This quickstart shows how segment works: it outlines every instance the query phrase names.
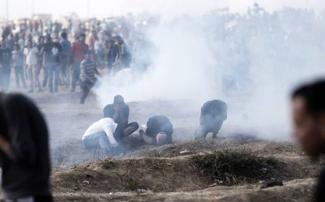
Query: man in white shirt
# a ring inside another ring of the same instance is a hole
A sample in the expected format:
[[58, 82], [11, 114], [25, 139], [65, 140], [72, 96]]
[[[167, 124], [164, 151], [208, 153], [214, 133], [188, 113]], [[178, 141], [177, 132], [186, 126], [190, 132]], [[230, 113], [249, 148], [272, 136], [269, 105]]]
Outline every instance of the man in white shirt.
[[[114, 116], [114, 111], [112, 108], [106, 115], [106, 117], [99, 120], [94, 123], [87, 129], [82, 138], [82, 140], [87, 149], [95, 149], [99, 148], [104, 151], [108, 153], [118, 146], [119, 146], [119, 142], [116, 140], [116, 136], [120, 136], [122, 135], [120, 134], [115, 134], [119, 131], [116, 130], [117, 126], [117, 123], [115, 123], [112, 117]], [[126, 137], [130, 135], [136, 130], [137, 130], [138, 126], [137, 124], [132, 124], [126, 128], [121, 132], [125, 133], [121, 136], [125, 137]]]
[[107, 152], [111, 151], [111, 149], [118, 146], [118, 143], [114, 137], [114, 133], [116, 129], [117, 125], [113, 120], [112, 118], [104, 118], [97, 121], [94, 123], [87, 129], [82, 138], [82, 140], [87, 149], [99, 148]]

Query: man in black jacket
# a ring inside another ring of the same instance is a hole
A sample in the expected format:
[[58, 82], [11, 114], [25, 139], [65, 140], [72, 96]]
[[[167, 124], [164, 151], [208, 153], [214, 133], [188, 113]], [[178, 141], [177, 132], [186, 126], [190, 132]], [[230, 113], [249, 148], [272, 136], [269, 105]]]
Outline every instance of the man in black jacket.
[[195, 139], [205, 138], [209, 134], [207, 133], [212, 133], [213, 140], [214, 139], [215, 139], [221, 128], [223, 124], [223, 123], [227, 118], [227, 107], [226, 103], [220, 100], [212, 100], [207, 102], [202, 106], [201, 111], [200, 121], [200, 125], [199, 129], [195, 132]]
[[[316, 159], [325, 153], [325, 80], [320, 81], [302, 86], [295, 90], [292, 95], [292, 105], [294, 129], [295, 135], [297, 139], [306, 153], [308, 155], [314, 159]], [[315, 192], [313, 201], [318, 202], [325, 202], [325, 169], [321, 172]]]
[[50, 190], [49, 178], [50, 174], [49, 145], [48, 140], [48, 131], [47, 126], [42, 114], [33, 102], [24, 96], [19, 94], [8, 94], [0, 93], [0, 156], [2, 171], [2, 185], [5, 201], [18, 201], [22, 200], [27, 201], [44, 201], [51, 202], [52, 198]]

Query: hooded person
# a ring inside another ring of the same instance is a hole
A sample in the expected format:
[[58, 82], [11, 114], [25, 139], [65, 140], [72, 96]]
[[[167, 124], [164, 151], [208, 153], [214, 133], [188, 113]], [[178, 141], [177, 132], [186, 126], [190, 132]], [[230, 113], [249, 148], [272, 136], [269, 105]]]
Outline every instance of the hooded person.
[[214, 134], [211, 136], [215, 139], [217, 134], [218, 134], [223, 124], [223, 123], [227, 118], [227, 104], [224, 102], [220, 100], [212, 100], [207, 102], [203, 105], [201, 109], [200, 122], [200, 126], [198, 130], [196, 131], [194, 135], [195, 139], [206, 138], [206, 136], [210, 133]]
[[124, 98], [120, 95], [116, 95], [114, 98], [113, 104], [110, 104], [105, 107], [103, 111], [105, 117], [109, 116], [110, 112], [113, 111], [113, 119], [117, 125], [116, 134], [116, 138], [119, 140], [123, 139], [124, 137], [123, 133], [124, 129], [128, 128], [129, 127], [133, 127], [131, 128], [137, 127], [138, 129], [138, 124], [135, 122], [129, 123], [129, 106], [125, 103]]
[[116, 95], [114, 98], [113, 105], [115, 113], [114, 114], [114, 119], [116, 122], [117, 123], [122, 125], [125, 126], [128, 124], [129, 116], [129, 106], [125, 103], [124, 98], [120, 95]]
[[65, 31], [64, 31], [60, 34], [61, 38], [60, 43], [62, 47], [62, 66], [61, 70], [60, 75], [61, 82], [65, 84], [66, 86], [70, 85], [68, 84], [69, 78], [69, 68], [72, 58], [72, 47], [71, 43], [68, 39], [68, 33]]
[[[145, 126], [140, 131], [140, 136], [143, 137], [144, 141], [159, 146], [172, 143], [173, 125], [169, 119], [169, 118], [163, 115], [156, 115], [158, 116], [153, 116], [149, 118]], [[147, 137], [148, 138], [150, 139], [146, 141]]]
[[114, 113], [114, 108], [108, 108], [106, 112], [105, 117], [101, 119], [90, 125], [82, 137], [82, 140], [86, 148], [90, 150], [99, 148], [105, 152], [110, 153], [114, 151], [120, 144], [120, 142], [123, 138], [128, 136], [138, 129], [138, 124], [133, 124], [127, 127], [120, 131], [117, 131], [118, 125], [113, 119]]

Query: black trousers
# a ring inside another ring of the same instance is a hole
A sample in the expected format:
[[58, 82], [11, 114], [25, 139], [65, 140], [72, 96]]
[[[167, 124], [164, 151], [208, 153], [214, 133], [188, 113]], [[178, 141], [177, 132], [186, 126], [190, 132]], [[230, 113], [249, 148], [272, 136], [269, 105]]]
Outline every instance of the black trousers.
[[83, 104], [84, 104], [87, 97], [92, 87], [94, 86], [95, 82], [89, 81], [85, 80], [87, 81], [81, 81], [80, 85], [82, 92], [81, 98], [80, 99], [80, 103]]
[[[139, 124], [135, 122], [131, 122], [133, 123], [125, 124], [118, 124], [116, 129], [114, 133], [114, 135], [115, 139], [119, 142], [123, 140], [123, 138], [124, 138], [130, 135], [139, 128]], [[126, 128], [131, 128], [131, 129], [129, 134], [125, 134], [125, 132], [124, 132]]]

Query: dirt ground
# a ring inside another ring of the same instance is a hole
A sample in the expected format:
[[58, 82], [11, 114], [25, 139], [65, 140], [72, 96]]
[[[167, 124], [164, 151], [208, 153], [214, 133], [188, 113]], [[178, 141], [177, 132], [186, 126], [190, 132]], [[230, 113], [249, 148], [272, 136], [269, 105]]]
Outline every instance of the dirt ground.
[[[181, 101], [154, 101], [129, 103], [130, 107], [130, 121], [136, 121], [143, 125], [149, 116], [156, 114], [164, 114], [170, 117], [175, 127], [174, 144], [157, 147], [146, 145], [137, 148], [129, 147], [113, 155], [106, 155], [98, 151], [90, 152], [84, 149], [81, 140], [82, 135], [89, 125], [102, 117], [102, 110], [98, 105], [94, 96], [91, 96], [85, 105], [78, 104], [79, 94], [61, 93], [59, 94], [35, 94], [31, 96], [38, 104], [45, 115], [51, 132], [51, 150], [53, 170], [52, 182], [56, 201], [194, 201], [220, 201], [224, 202], [243, 201], [269, 202], [274, 201], [309, 201], [315, 181], [322, 163], [311, 163], [293, 143], [264, 141], [247, 134], [236, 134], [229, 126], [224, 129], [216, 140], [198, 141], [192, 141], [192, 135], [197, 125], [200, 106], [190, 108], [195, 110], [184, 110], [184, 105], [189, 106], [194, 104]], [[260, 188], [267, 183], [266, 188]]]

